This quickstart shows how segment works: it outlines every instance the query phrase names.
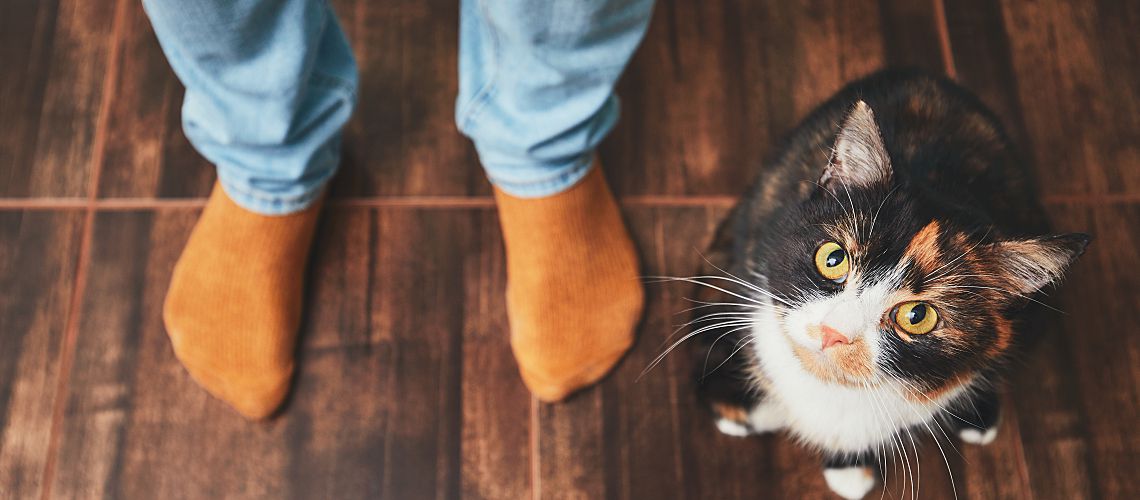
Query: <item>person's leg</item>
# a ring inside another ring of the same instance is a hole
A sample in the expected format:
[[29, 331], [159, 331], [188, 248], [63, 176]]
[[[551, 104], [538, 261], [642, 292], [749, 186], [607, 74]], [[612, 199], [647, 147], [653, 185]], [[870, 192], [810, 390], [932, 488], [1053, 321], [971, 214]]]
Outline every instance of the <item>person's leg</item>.
[[143, 0], [165, 55], [187, 89], [182, 112], [184, 132], [198, 151], [217, 166], [218, 181], [174, 271], [162, 314], [176, 355], [198, 383], [249, 418], [265, 418], [277, 408], [287, 392], [292, 373], [296, 334], [300, 320], [302, 279], [323, 190], [339, 163], [339, 134], [354, 106], [357, 75], [352, 53], [329, 5], [323, 0]]
[[614, 126], [619, 110], [613, 86], [646, 32], [653, 0], [463, 0], [461, 8], [460, 87], [456, 110], [457, 126], [472, 139], [495, 190], [508, 261], [508, 310], [512, 345], [525, 383], [536, 396], [547, 401], [558, 400], [604, 376], [632, 344], [643, 304], [636, 252], [595, 158], [595, 148]]

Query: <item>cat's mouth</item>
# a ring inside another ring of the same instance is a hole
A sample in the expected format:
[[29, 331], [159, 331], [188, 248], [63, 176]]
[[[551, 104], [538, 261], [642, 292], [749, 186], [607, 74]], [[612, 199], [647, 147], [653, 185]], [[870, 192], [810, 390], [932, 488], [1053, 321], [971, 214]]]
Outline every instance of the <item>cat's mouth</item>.
[[873, 377], [873, 362], [871, 350], [863, 338], [857, 338], [847, 343], [831, 345], [825, 348], [821, 346], [819, 331], [809, 331], [805, 336], [815, 342], [814, 349], [795, 339], [789, 338], [794, 354], [806, 371], [824, 381], [851, 386], [861, 386]]

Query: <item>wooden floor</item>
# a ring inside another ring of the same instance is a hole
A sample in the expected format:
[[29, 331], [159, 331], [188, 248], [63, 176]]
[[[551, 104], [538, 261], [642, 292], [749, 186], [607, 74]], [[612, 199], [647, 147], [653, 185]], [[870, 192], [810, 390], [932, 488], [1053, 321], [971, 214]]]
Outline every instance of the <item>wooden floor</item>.
[[[636, 381], [680, 316], [687, 288], [650, 285], [648, 309], [636, 349], [606, 382], [562, 405], [538, 405], [520, 384], [506, 340], [503, 251], [487, 186], [470, 145], [453, 128], [457, 9], [454, 1], [335, 0], [354, 45], [363, 77], [359, 110], [347, 133], [347, 162], [337, 178], [313, 263], [296, 388], [282, 416], [266, 424], [248, 424], [195, 386], [172, 356], [158, 313], [173, 265], [212, 182], [213, 170], [189, 147], [179, 128], [180, 87], [165, 62], [138, 1], [6, 0], [0, 15], [0, 498], [598, 498], [637, 499], [828, 498], [815, 457], [778, 436], [743, 440], [718, 435], [694, 401], [688, 366], [678, 357]], [[986, 448], [958, 444], [943, 457], [933, 444], [921, 449], [921, 498], [1140, 498], [1140, 49], [1140, 3], [1133, 1], [843, 0], [659, 1], [648, 37], [620, 86], [624, 117], [601, 151], [650, 274], [689, 274], [712, 228], [758, 168], [760, 157], [803, 115], [846, 81], [887, 65], [912, 65], [947, 74], [969, 86], [997, 111], [1036, 168], [1046, 206], [1058, 229], [1094, 232], [1097, 239], [1052, 300], [1064, 313], [1046, 318], [1046, 342], [1018, 368], [997, 442]], [[909, 496], [905, 463], [888, 470], [887, 489], [868, 498]]]

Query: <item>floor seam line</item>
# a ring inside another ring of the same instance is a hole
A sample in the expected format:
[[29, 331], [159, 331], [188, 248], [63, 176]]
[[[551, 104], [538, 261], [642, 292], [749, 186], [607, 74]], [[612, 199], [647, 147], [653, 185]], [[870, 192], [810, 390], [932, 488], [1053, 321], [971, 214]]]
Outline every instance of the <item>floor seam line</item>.
[[90, 174], [79, 253], [76, 263], [75, 278], [69, 304], [60, 354], [55, 392], [52, 402], [52, 413], [48, 439], [48, 446], [42, 472], [40, 493], [42, 500], [50, 499], [58, 461], [71, 377], [78, 341], [79, 319], [88, 278], [94, 234], [94, 228], [100, 176], [103, 168], [107, 139], [107, 129], [121, 71], [124, 20], [126, 16], [127, 0], [117, 0], [111, 31], [111, 37], [99, 111], [97, 115], [90, 156], [93, 162]]

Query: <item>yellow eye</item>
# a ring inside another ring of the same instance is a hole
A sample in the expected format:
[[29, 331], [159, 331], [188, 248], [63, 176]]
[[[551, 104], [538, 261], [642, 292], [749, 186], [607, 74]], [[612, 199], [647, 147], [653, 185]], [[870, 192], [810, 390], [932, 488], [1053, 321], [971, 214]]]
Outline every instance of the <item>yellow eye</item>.
[[850, 268], [849, 258], [842, 246], [834, 242], [826, 242], [817, 249], [814, 260], [818, 272], [826, 279], [840, 283], [845, 281]]
[[928, 304], [920, 301], [909, 301], [896, 306], [894, 317], [894, 321], [902, 330], [910, 334], [916, 335], [920, 335], [928, 333], [933, 330], [938, 321], [938, 316], [936, 310]]

